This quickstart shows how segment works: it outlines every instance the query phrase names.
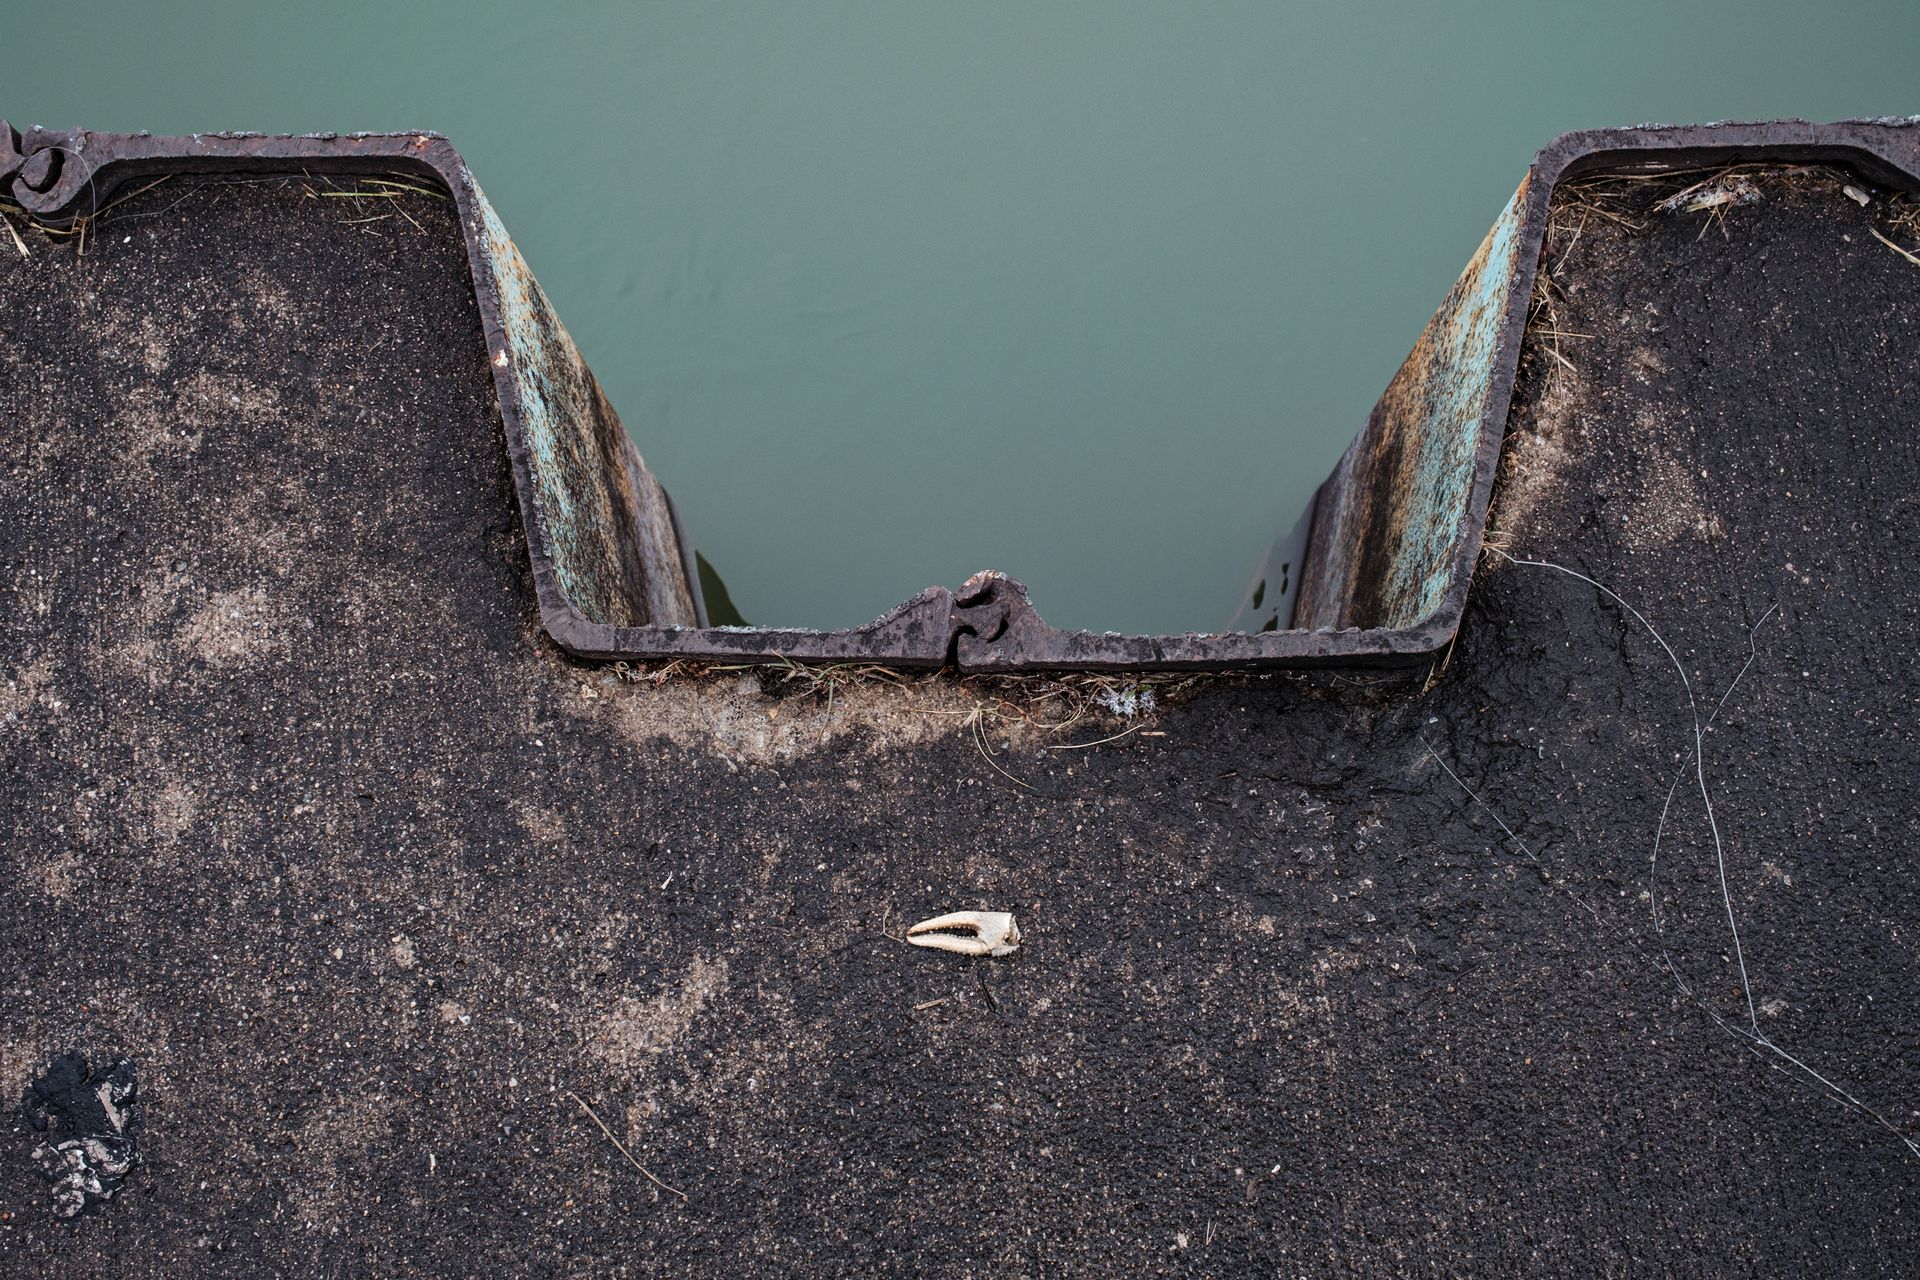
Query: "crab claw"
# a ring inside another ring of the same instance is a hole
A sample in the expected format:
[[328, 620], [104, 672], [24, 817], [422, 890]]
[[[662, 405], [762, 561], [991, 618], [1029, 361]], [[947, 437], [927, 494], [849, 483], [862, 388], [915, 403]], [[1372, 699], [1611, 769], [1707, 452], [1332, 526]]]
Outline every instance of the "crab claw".
[[1005, 956], [1019, 947], [1021, 936], [1012, 914], [1003, 912], [960, 911], [928, 919], [911, 926], [905, 933], [906, 940], [914, 945], [974, 956]]

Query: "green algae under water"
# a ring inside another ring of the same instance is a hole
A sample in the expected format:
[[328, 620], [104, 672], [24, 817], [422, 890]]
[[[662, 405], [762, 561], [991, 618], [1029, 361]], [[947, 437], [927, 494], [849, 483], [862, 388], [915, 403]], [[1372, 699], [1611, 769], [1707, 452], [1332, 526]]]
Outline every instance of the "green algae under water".
[[995, 567], [1025, 581], [1054, 625], [1153, 633], [1284, 624], [1269, 582], [1259, 611], [1239, 611], [1271, 546], [1297, 519], [1539, 147], [1561, 130], [1646, 120], [1842, 116], [1920, 111], [1912, 74], [1920, 31], [1900, 4], [1611, 5], [814, 3], [330, 5], [323, 11], [218, 1], [136, 5], [115, 0], [49, 23], [14, 14], [0, 113], [15, 123], [163, 132], [440, 129], [462, 149], [742, 616], [761, 625], [834, 627], [860, 623], [925, 587]]

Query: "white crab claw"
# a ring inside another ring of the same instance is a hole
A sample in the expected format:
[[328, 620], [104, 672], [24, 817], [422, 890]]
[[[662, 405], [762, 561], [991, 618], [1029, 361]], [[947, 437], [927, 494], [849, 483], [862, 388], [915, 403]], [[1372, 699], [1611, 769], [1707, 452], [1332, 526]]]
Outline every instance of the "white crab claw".
[[906, 940], [914, 945], [974, 956], [1006, 956], [1020, 946], [1021, 936], [1011, 912], [960, 911], [928, 919], [911, 926], [906, 932]]

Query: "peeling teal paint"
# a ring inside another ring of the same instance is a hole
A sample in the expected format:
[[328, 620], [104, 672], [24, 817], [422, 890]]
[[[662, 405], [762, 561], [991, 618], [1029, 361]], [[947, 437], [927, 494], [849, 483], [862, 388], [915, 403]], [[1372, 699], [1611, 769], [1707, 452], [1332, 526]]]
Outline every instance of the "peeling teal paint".
[[1394, 557], [1389, 591], [1398, 615], [1382, 621], [1387, 626], [1414, 626], [1432, 616], [1440, 607], [1454, 570], [1454, 553], [1465, 526], [1484, 421], [1495, 386], [1499, 341], [1518, 261], [1527, 186], [1524, 182], [1510, 199], [1473, 259], [1428, 327], [1420, 422], [1409, 425], [1418, 449], [1411, 476], [1401, 542]]
[[590, 372], [495, 211], [475, 185], [474, 202], [481, 219], [481, 241], [497, 286], [505, 347], [490, 354], [496, 373], [505, 373], [518, 400], [520, 424], [529, 451], [543, 548], [566, 595], [590, 620], [616, 625], [644, 623], [623, 580], [620, 477], [611, 474], [598, 432], [620, 428], [600, 420], [605, 413]]
[[474, 189], [475, 205], [481, 216], [484, 248], [499, 291], [501, 324], [507, 347], [490, 355], [495, 365], [509, 375], [519, 401], [521, 424], [532, 457], [536, 491], [535, 499], [548, 544], [545, 549], [567, 595], [581, 606], [591, 599], [584, 576], [578, 569], [579, 556], [568, 533], [580, 520], [567, 485], [560, 482], [563, 420], [557, 413], [551, 391], [553, 379], [547, 367], [552, 354], [535, 343], [532, 334], [546, 329], [545, 319], [552, 314], [544, 295], [497, 214], [476, 184]]

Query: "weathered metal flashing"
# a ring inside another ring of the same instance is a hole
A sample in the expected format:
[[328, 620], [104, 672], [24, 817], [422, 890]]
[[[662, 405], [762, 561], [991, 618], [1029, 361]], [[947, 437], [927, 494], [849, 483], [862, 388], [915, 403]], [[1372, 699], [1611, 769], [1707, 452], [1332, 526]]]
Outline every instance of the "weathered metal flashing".
[[1358, 626], [1365, 630], [1417, 631], [1444, 645], [1459, 626], [1490, 500], [1552, 195], [1559, 182], [1602, 170], [1654, 173], [1751, 160], [1843, 163], [1890, 187], [1920, 187], [1920, 117], [1815, 124], [1799, 121], [1691, 126], [1651, 125], [1567, 133], [1544, 148], [1355, 440], [1319, 493], [1294, 623], [1299, 630]]
[[478, 245], [496, 289], [503, 343], [490, 353], [497, 380], [510, 381], [518, 402], [519, 432], [531, 462], [527, 476], [516, 473], [516, 482], [529, 490], [553, 573], [563, 594], [587, 616], [609, 625], [699, 626], [699, 617], [673, 510], [488, 200], [468, 178], [480, 230]]
[[587, 654], [609, 626], [694, 627], [698, 622], [684, 549], [670, 505], [455, 148], [437, 133], [272, 136], [228, 133], [173, 137], [32, 129], [21, 135], [0, 121], [0, 192], [42, 223], [68, 226], [107, 205], [121, 187], [158, 175], [260, 173], [352, 175], [408, 174], [431, 181], [451, 195], [459, 215], [544, 624], [562, 646]]
[[544, 624], [561, 647], [588, 658], [722, 658], [735, 661], [846, 660], [968, 670], [1182, 668], [1393, 664], [1417, 661], [1445, 647], [1460, 626], [1492, 490], [1552, 194], [1560, 181], [1598, 170], [1662, 171], [1746, 160], [1842, 162], [1885, 186], [1920, 187], [1920, 117], [1815, 124], [1800, 121], [1696, 126], [1651, 125], [1565, 134], [1542, 151], [1317, 498], [1291, 629], [1266, 632], [1140, 636], [1058, 630], [1040, 619], [1017, 580], [983, 573], [956, 590], [933, 587], [862, 627], [833, 632], [706, 626], [690, 546], [673, 509], [453, 145], [436, 133], [275, 136], [229, 133], [176, 137], [36, 129], [18, 135], [0, 121], [0, 192], [36, 219], [60, 226], [89, 216], [129, 182], [168, 173], [409, 173], [438, 182], [457, 204]]
[[1364, 620], [1375, 626], [1404, 628], [1436, 614], [1443, 605], [1454, 568], [1452, 553], [1460, 538], [1482, 432], [1489, 427], [1497, 383], [1502, 319], [1519, 273], [1529, 181], [1524, 179], [1371, 413], [1368, 428], [1342, 458], [1316, 504], [1315, 521], [1292, 625], [1310, 631]]

